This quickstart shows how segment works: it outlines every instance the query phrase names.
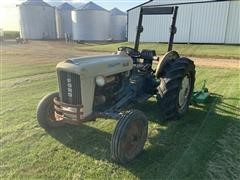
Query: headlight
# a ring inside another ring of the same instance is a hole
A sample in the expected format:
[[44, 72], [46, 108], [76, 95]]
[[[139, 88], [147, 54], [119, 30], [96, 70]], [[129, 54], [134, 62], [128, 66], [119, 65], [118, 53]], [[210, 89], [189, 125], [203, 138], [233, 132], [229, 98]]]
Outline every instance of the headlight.
[[101, 87], [105, 85], [105, 78], [102, 76], [97, 76], [96, 79], [96, 84]]

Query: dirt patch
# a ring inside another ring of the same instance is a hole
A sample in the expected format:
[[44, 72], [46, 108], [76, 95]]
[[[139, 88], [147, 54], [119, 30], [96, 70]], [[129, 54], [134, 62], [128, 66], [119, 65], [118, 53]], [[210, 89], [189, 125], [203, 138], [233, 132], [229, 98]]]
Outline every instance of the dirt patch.
[[[193, 60], [195, 65], [198, 66], [208, 67], [225, 68], [230, 69], [228, 68], [240, 69], [240, 59], [221, 59], [205, 58], [189, 57], [188, 58], [192, 60]], [[156, 65], [159, 62], [155, 62]], [[160, 59], [161, 61], [161, 57], [160, 55]]]
[[[23, 65], [26, 64], [44, 64], [55, 63], [66, 60], [71, 57], [87, 56], [101, 54], [111, 54], [106, 52], [94, 52], [84, 51], [79, 49], [80, 46], [89, 46], [82, 44], [70, 43], [66, 44], [65, 42], [61, 41], [31, 41], [26, 44], [17, 44], [13, 42], [7, 42], [3, 44], [2, 60], [15, 64]], [[219, 59], [205, 58], [201, 58], [189, 57], [195, 62], [196, 66], [218, 67], [219, 68], [235, 68], [240, 69], [240, 59]]]
[[192, 57], [191, 59], [194, 61], [196, 66], [204, 66], [211, 67], [228, 68], [235, 68], [240, 69], [240, 59], [219, 59], [203, 58], [196, 58]]
[[96, 52], [86, 52], [78, 49], [79, 44], [71, 43], [67, 44], [61, 41], [30, 41], [29, 43], [25, 44], [18, 44], [11, 42], [3, 44], [2, 53], [2, 60], [8, 62], [6, 63], [20, 64], [18, 65], [35, 64], [48, 64], [60, 62], [72, 57], [87, 56], [100, 54], [102, 53]]

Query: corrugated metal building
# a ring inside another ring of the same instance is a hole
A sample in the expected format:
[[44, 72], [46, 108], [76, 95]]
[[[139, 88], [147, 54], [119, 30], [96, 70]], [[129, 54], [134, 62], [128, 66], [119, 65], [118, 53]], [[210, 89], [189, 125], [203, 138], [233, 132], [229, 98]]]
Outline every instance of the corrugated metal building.
[[29, 39], [56, 39], [57, 35], [56, 32], [55, 11], [54, 7], [53, 7], [41, 0], [27, 0], [27, 1], [19, 5], [18, 4], [20, 16], [20, 35], [22, 38]]
[[[222, 2], [216, 2], [197, 4], [192, 4], [178, 5], [179, 7], [177, 21], [176, 25], [177, 27], [177, 32], [175, 38], [175, 42], [182, 43], [217, 43], [236, 44], [240, 44], [240, 1], [224, 1]], [[143, 17], [143, 24], [144, 30], [141, 36], [141, 42], [168, 42], [169, 36], [169, 29], [171, 22], [171, 17], [173, 17], [169, 15], [163, 16], [155, 16], [149, 15]], [[128, 11], [128, 41], [133, 42], [135, 39], [136, 33], [136, 29], [138, 21], [139, 16], [140, 6], [138, 6], [129, 10]], [[141, 5], [160, 5], [177, 3], [192, 2], [198, 2], [201, 0], [153, 0], [147, 2]]]

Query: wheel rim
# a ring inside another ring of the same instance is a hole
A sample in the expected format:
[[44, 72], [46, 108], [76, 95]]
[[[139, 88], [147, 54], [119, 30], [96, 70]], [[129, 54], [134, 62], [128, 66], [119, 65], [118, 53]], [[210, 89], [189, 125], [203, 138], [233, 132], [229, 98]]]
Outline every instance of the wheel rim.
[[143, 124], [139, 121], [135, 122], [133, 122], [130, 127], [126, 130], [125, 138], [124, 138], [122, 143], [121, 145], [121, 149], [122, 149], [124, 153], [127, 158], [128, 159], [132, 159], [141, 151], [143, 144], [144, 146], [145, 138], [145, 128]]
[[181, 84], [181, 88], [179, 92], [179, 110], [182, 111], [185, 107], [188, 101], [188, 99], [190, 92], [191, 79], [188, 73], [183, 79]]

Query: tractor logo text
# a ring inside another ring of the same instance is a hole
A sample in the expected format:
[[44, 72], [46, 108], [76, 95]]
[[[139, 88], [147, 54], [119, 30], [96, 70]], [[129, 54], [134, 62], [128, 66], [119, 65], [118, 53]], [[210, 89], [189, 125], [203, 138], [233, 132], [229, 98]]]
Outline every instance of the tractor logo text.
[[71, 99], [72, 95], [72, 87], [71, 78], [67, 78], [67, 91], [68, 97], [70, 97]]
[[114, 64], [109, 64], [108, 67], [110, 68], [120, 65], [120, 63], [112, 63]]

